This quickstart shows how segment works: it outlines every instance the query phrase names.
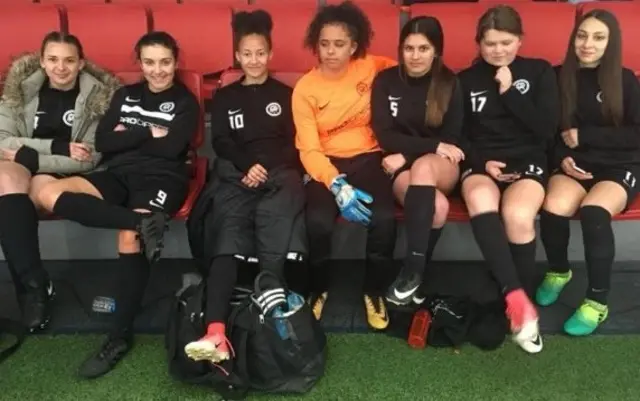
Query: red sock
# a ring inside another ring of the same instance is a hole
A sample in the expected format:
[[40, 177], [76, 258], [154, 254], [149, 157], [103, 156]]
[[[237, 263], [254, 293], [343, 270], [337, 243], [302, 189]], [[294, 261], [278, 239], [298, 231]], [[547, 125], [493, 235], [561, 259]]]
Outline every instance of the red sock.
[[524, 290], [521, 288], [517, 288], [517, 289], [510, 291], [507, 295], [506, 293], [505, 299], [507, 303], [514, 302], [515, 300], [519, 300], [523, 298], [522, 297], [523, 295], [527, 296], [524, 294]]
[[208, 335], [217, 334], [225, 334], [226, 330], [225, 324], [220, 322], [213, 322], [215, 323], [210, 323], [207, 328], [207, 333]]

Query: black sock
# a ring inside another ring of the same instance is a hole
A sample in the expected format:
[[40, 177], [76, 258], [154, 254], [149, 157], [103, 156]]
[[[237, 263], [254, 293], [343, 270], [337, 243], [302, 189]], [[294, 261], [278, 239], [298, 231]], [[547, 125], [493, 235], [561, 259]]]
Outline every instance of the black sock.
[[24, 293], [26, 288], [23, 283], [16, 270], [9, 258], [6, 252], [4, 252], [6, 262], [7, 262], [8, 269], [12, 279], [13, 284], [15, 289], [16, 295], [20, 295]]
[[371, 254], [367, 256], [363, 289], [364, 294], [374, 297], [382, 297], [390, 286], [394, 278], [390, 275], [392, 271], [393, 262], [390, 258], [377, 254]]
[[434, 213], [436, 191], [434, 186], [410, 185], [407, 190], [405, 197], [404, 206], [407, 248], [403, 270], [408, 274], [417, 274], [421, 275], [424, 271], [426, 258]]
[[597, 206], [583, 206], [580, 210], [580, 217], [582, 228], [588, 279], [588, 287], [587, 298], [603, 304], [607, 304], [607, 299], [610, 287], [611, 271], [615, 254], [615, 246], [614, 235], [611, 223], [611, 216], [608, 211], [601, 207]]
[[9, 194], [0, 196], [0, 243], [13, 278], [16, 282], [16, 289], [20, 290], [26, 287], [43, 286], [47, 276], [43, 268], [40, 253], [38, 230], [38, 216], [34, 205], [27, 194]]
[[507, 294], [512, 291], [521, 288], [509, 246], [505, 230], [500, 217], [497, 212], [488, 212], [472, 217], [471, 222], [472, 230], [476, 241], [484, 258], [488, 264], [490, 270], [499, 284], [503, 293]]
[[135, 230], [139, 224], [141, 219], [140, 214], [122, 206], [109, 204], [108, 202], [88, 194], [79, 193], [64, 192], [60, 196], [54, 206], [53, 211], [56, 215], [79, 223], [89, 227], [131, 230]]
[[308, 264], [309, 269], [310, 283], [309, 287], [311, 292], [315, 294], [320, 294], [329, 290], [330, 282], [330, 269], [331, 267], [329, 261], [325, 261], [321, 262], [312, 262]]
[[287, 285], [290, 290], [299, 294], [305, 298], [309, 297], [310, 290], [309, 285], [310, 277], [310, 273], [308, 268], [304, 262], [290, 262], [286, 264], [287, 268], [285, 270], [285, 277]]
[[534, 240], [528, 243], [520, 244], [510, 243], [511, 252], [518, 276], [523, 288], [530, 298], [534, 296], [536, 289], [536, 285], [535, 281], [536, 275], [536, 266], [535, 262], [536, 250], [536, 241], [534, 237]]
[[431, 233], [430, 233], [428, 246], [425, 258], [425, 267], [429, 264], [431, 260], [436, 246], [441, 236], [444, 227], [439, 228], [435, 228], [431, 229]]
[[237, 279], [238, 263], [233, 256], [229, 255], [215, 257], [212, 261], [207, 279], [206, 320], [208, 324], [215, 322], [225, 323], [227, 320], [230, 302]]
[[432, 229], [429, 238], [429, 242], [427, 252], [425, 258], [425, 265], [423, 273], [423, 287], [429, 279], [429, 272], [432, 270], [428, 270], [427, 267], [431, 261], [435, 248], [441, 236], [443, 228], [436, 228]]
[[118, 289], [116, 295], [116, 310], [114, 314], [114, 325], [110, 333], [112, 337], [130, 337], [134, 320], [140, 308], [147, 285], [150, 273], [150, 266], [145, 256], [141, 253], [123, 254], [119, 254], [119, 266], [117, 267], [118, 281]]
[[543, 244], [551, 272], [565, 273], [569, 271], [570, 267], [568, 259], [568, 248], [570, 236], [570, 218], [554, 214], [544, 210], [540, 210], [540, 237]]
[[260, 252], [259, 259], [260, 271], [268, 271], [274, 274], [276, 276], [274, 277], [270, 275], [264, 277], [264, 288], [282, 288], [284, 283], [284, 266], [286, 258], [282, 255], [264, 252]]

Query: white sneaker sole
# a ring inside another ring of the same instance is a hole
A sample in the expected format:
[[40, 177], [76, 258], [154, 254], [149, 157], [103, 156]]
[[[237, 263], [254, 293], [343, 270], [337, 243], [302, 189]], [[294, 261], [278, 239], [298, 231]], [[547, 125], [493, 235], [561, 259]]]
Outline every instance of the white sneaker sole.
[[186, 355], [191, 359], [195, 361], [200, 361], [207, 360], [216, 363], [220, 362], [220, 361], [229, 359], [228, 353], [224, 352], [220, 352], [215, 345], [208, 341], [196, 341], [190, 343], [186, 345], [184, 350]]
[[539, 333], [538, 321], [537, 319], [526, 322], [522, 329], [517, 333], [513, 334], [513, 341], [521, 347], [525, 352], [533, 354], [541, 352], [543, 348], [543, 343], [542, 338]]

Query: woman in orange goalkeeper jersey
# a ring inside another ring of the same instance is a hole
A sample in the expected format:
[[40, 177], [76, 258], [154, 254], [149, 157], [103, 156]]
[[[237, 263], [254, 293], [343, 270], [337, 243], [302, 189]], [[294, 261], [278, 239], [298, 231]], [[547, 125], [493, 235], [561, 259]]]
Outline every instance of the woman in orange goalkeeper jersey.
[[371, 83], [378, 72], [397, 63], [393, 60], [367, 54], [372, 35], [370, 22], [361, 10], [349, 1], [341, 4], [323, 7], [316, 15], [308, 28], [305, 43], [318, 57], [319, 65], [301, 78], [294, 89], [292, 101], [293, 115], [296, 128], [296, 143], [304, 168], [311, 178], [306, 187], [306, 219], [310, 249], [312, 295], [311, 302], [315, 316], [320, 319], [328, 297], [329, 277], [328, 261], [331, 256], [331, 242], [334, 223], [339, 214], [346, 220], [366, 226], [368, 232], [366, 250], [367, 267], [364, 283], [364, 300], [369, 326], [377, 330], [388, 327], [388, 317], [383, 298], [386, 272], [392, 262], [396, 231], [391, 181], [381, 166], [382, 153], [370, 125], [371, 114], [370, 109]]

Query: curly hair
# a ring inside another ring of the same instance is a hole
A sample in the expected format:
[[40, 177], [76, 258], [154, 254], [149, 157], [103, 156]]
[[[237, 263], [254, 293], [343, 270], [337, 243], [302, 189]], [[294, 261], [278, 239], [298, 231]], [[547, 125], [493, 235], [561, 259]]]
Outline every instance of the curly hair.
[[272, 44], [271, 33], [273, 25], [271, 15], [267, 12], [261, 9], [250, 12], [243, 11], [234, 14], [232, 22], [232, 27], [234, 35], [234, 48], [237, 49], [242, 38], [249, 35], [254, 34], [260, 35], [264, 37], [269, 47], [272, 48]]
[[373, 37], [373, 33], [370, 21], [364, 12], [351, 1], [345, 1], [338, 5], [328, 5], [321, 8], [317, 13], [311, 22], [307, 30], [304, 45], [316, 54], [322, 28], [327, 25], [344, 25], [350, 38], [357, 43], [357, 48], [352, 57], [354, 58], [361, 58], [366, 55]]

